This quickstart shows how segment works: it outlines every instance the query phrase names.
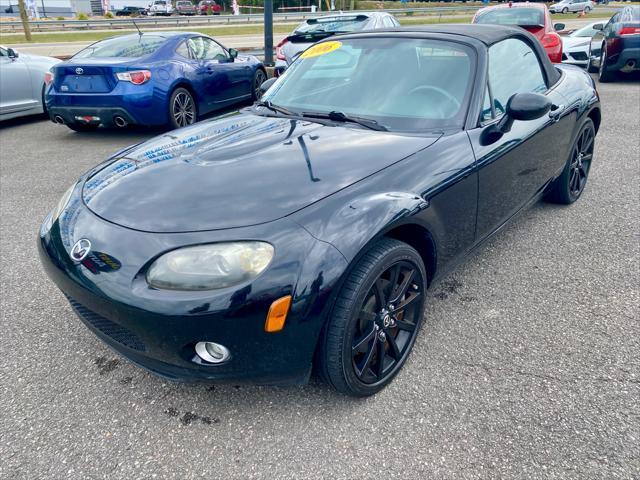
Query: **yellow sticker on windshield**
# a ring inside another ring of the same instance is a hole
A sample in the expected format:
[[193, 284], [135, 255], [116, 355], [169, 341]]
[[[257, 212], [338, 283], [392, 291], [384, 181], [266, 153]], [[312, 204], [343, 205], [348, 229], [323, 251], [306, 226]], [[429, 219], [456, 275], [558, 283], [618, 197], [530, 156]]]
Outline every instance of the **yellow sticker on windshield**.
[[302, 58], [309, 58], [324, 55], [333, 51], [341, 47], [342, 43], [338, 41], [330, 41], [315, 45], [308, 49], [299, 56]]

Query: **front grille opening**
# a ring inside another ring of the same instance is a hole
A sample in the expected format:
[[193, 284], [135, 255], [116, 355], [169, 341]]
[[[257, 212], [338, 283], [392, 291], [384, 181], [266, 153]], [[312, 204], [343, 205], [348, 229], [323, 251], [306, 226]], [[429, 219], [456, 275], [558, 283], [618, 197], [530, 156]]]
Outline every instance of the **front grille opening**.
[[102, 316], [92, 311], [70, 297], [65, 295], [75, 312], [88, 323], [105, 335], [109, 337], [118, 343], [126, 347], [139, 351], [145, 351], [146, 349], [144, 344], [138, 336], [126, 328], [109, 320]]

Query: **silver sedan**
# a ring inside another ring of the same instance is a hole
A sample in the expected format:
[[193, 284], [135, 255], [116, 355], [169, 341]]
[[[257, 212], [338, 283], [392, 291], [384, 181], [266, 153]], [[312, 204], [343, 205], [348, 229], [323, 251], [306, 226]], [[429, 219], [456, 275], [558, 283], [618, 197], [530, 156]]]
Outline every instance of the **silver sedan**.
[[6, 120], [17, 117], [43, 113], [45, 111], [44, 102], [45, 76], [53, 65], [60, 61], [54, 58], [41, 56], [21, 54], [10, 48], [0, 46], [0, 121]]

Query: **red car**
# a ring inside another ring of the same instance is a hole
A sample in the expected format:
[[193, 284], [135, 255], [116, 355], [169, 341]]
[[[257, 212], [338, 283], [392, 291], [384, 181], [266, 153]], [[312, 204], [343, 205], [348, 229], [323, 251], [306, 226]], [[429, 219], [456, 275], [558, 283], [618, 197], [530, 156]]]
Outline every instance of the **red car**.
[[222, 9], [220, 5], [214, 0], [203, 0], [199, 2], [198, 6], [201, 15], [206, 15], [210, 13], [214, 15], [219, 15]]
[[549, 11], [545, 4], [535, 3], [510, 3], [483, 8], [477, 11], [472, 20], [472, 23], [485, 24], [515, 25], [524, 28], [534, 35], [541, 42], [551, 61], [555, 63], [560, 63], [562, 59], [562, 42], [560, 37], [555, 31]]

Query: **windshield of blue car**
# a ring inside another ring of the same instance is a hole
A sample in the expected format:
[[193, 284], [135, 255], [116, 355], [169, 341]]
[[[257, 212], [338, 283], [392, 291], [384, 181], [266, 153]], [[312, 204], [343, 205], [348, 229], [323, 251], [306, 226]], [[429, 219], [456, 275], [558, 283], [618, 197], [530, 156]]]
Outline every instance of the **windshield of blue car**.
[[544, 26], [544, 15], [542, 10], [538, 8], [524, 8], [519, 7], [515, 8], [497, 8], [478, 13], [474, 23], [483, 24], [515, 25], [524, 26]]
[[303, 33], [308, 34], [334, 32], [355, 32], [363, 29], [367, 23], [368, 17], [363, 15], [357, 16], [329, 17], [310, 19], [303, 23], [295, 29], [294, 33], [298, 34]]
[[150, 54], [154, 52], [167, 40], [166, 37], [150, 35], [137, 35], [135, 36], [126, 36], [107, 39], [96, 43], [86, 48], [75, 55], [73, 59], [83, 58], [100, 57], [105, 58], [120, 57], [135, 58]]
[[323, 114], [337, 112], [374, 121], [390, 130], [416, 132], [462, 126], [471, 85], [470, 79], [475, 68], [475, 55], [473, 50], [461, 44], [435, 40], [388, 37], [377, 37], [321, 42], [307, 49], [263, 96], [264, 100], [298, 114], [308, 113]]

